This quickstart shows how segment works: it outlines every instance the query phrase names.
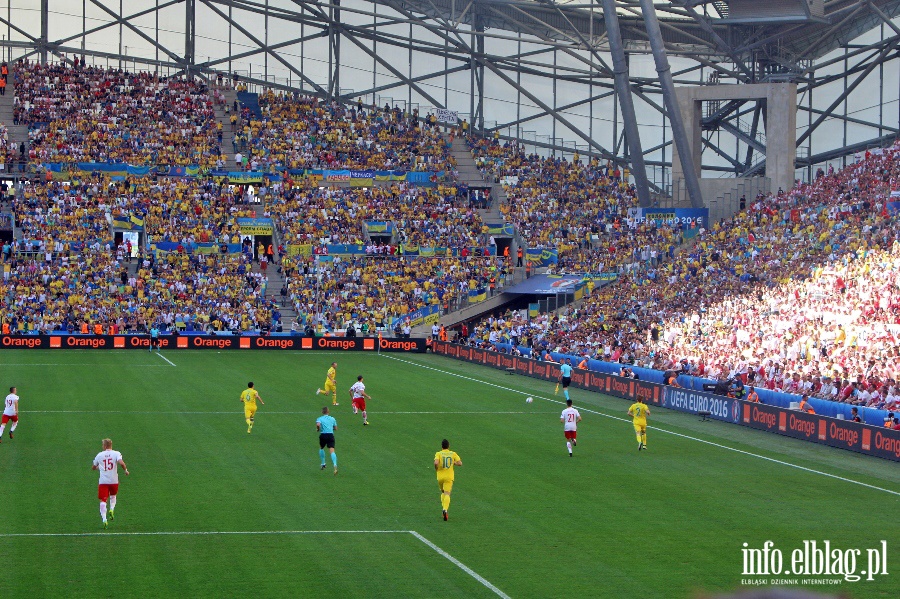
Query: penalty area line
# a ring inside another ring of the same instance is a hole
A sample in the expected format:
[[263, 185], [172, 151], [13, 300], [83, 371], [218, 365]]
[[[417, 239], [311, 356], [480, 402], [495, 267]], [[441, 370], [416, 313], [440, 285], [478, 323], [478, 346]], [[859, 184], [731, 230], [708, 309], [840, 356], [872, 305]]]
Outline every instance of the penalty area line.
[[416, 531], [407, 531], [412, 535], [427, 546], [455, 565], [477, 581], [503, 599], [510, 599], [510, 597], [483, 577], [454, 557]]
[[0, 540], [12, 538], [84, 538], [113, 536], [118, 537], [190, 536], [251, 536], [255, 535], [266, 536], [286, 535], [353, 534], [409, 534], [434, 551], [503, 599], [511, 599], [509, 596], [476, 572], [419, 533], [413, 530], [280, 530], [276, 531], [151, 531], [117, 532], [103, 531], [72, 533], [6, 533], [0, 534]]
[[[654, 426], [649, 428], [653, 430], [749, 456], [819, 475], [894, 495], [900, 497], [900, 492], [822, 471], [810, 468], [762, 455], [743, 450], [707, 440]], [[525, 394], [526, 392], [467, 376], [384, 354], [384, 357], [445, 374], [511, 392]], [[623, 422], [630, 422], [629, 419], [586, 408], [579, 408], [579, 410]], [[558, 404], [564, 405], [563, 401], [540, 396], [535, 393], [534, 398]]]
[[176, 364], [172, 362], [167, 358], [161, 355], [163, 354], [160, 353], [158, 351], [156, 355], [161, 358], [166, 362], [175, 368]]

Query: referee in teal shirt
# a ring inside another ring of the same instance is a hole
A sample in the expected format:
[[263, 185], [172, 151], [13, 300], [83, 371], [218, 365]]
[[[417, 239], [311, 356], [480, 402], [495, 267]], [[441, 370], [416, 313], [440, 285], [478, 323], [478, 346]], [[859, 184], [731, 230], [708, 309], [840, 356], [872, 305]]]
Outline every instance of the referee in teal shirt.
[[564, 362], [560, 365], [561, 381], [565, 397], [568, 401], [569, 397], [568, 387], [570, 386], [573, 367], [571, 365], [571, 359], [566, 358], [561, 362]]
[[334, 433], [337, 428], [337, 422], [329, 413], [328, 406], [322, 408], [322, 416], [318, 417], [316, 421], [316, 427], [319, 434], [321, 468], [323, 471], [326, 467], [325, 454], [325, 447], [329, 448], [334, 469], [335, 476], [338, 472], [337, 461], [337, 457], [335, 451], [335, 438]]

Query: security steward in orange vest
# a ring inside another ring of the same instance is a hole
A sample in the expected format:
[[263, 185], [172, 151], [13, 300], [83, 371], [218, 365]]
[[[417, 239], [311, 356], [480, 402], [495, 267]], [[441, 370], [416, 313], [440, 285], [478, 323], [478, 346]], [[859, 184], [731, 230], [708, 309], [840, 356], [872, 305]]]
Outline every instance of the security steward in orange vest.
[[801, 399], [800, 405], [799, 406], [799, 410], [806, 413], [815, 414], [815, 410], [813, 408], [808, 402], [808, 396], [804, 394]]

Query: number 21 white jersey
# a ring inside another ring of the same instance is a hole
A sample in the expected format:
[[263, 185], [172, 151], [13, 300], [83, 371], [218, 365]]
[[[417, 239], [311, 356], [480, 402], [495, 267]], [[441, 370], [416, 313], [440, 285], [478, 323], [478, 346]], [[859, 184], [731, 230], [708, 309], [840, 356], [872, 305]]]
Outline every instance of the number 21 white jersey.
[[575, 408], [569, 407], [562, 411], [561, 418], [563, 419], [565, 431], [577, 431], [577, 422], [580, 417], [579, 412]]
[[99, 484], [118, 484], [118, 463], [122, 458], [122, 453], [111, 449], [100, 452], [94, 459], [93, 464], [97, 466], [100, 472]]
[[19, 398], [16, 394], [11, 393], [5, 397], [5, 401], [3, 414], [8, 416], [12, 416], [16, 415], [16, 402], [18, 402]]
[[359, 398], [364, 396], [365, 389], [365, 385], [361, 382], [357, 381], [358, 382], [354, 383], [350, 389], [353, 395], [353, 398]]

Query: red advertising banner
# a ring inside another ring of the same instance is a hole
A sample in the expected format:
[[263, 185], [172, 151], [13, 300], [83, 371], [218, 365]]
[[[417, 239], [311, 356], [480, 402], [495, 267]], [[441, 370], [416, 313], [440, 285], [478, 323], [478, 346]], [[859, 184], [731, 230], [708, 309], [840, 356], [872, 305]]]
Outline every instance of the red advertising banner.
[[[160, 347], [165, 350], [198, 349], [233, 350], [325, 350], [418, 353], [424, 353], [427, 347], [425, 339], [365, 338], [277, 336], [185, 335], [164, 335], [159, 338]], [[0, 336], [0, 349], [150, 349], [150, 335], [45, 335], [11, 336]]]
[[[602, 373], [575, 369], [572, 378], [572, 386], [633, 401], [640, 397], [650, 404], [679, 411], [696, 414], [704, 412], [714, 419], [896, 461], [900, 461], [900, 431], [832, 418], [759, 403], [753, 403], [705, 392], [664, 386], [659, 384]], [[434, 353], [505, 369], [513, 369], [516, 373], [547, 380], [557, 380], [560, 375], [558, 365], [521, 357], [514, 357], [494, 351], [465, 347], [443, 342], [433, 342]]]

